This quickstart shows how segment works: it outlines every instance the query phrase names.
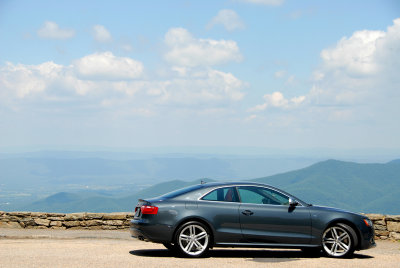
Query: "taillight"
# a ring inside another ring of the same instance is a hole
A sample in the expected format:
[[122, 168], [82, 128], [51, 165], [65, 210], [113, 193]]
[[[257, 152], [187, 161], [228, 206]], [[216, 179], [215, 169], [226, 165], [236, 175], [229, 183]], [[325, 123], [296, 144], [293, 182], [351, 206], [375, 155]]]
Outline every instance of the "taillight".
[[150, 206], [144, 205], [145, 206], [141, 206], [141, 213], [144, 214], [157, 214], [158, 210], [158, 207], [154, 206]]

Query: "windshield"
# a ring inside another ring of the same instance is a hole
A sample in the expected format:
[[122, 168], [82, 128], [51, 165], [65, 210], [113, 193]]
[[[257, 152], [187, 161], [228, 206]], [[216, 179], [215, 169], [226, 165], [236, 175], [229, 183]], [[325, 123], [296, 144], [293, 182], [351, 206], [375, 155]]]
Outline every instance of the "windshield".
[[162, 199], [167, 199], [172, 198], [185, 194], [194, 190], [196, 190], [202, 188], [202, 185], [194, 185], [187, 187], [170, 192], [159, 197]]

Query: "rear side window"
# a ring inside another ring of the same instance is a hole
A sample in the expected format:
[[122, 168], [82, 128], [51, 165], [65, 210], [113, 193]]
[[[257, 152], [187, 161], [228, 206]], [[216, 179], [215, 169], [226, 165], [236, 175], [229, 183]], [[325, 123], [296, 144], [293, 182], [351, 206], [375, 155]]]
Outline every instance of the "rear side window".
[[236, 191], [235, 187], [228, 187], [224, 188], [220, 188], [213, 191], [209, 193], [202, 198], [202, 200], [214, 201], [229, 202], [239, 202], [238, 196]]

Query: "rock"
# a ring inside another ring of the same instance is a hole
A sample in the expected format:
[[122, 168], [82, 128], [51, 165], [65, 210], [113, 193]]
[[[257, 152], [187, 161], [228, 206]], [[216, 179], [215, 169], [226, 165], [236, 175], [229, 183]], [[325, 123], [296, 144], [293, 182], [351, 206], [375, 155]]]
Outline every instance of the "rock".
[[376, 230], [380, 230], [384, 231], [388, 229], [387, 228], [386, 225], [374, 225], [374, 229]]
[[84, 219], [86, 220], [97, 219], [102, 219], [104, 214], [102, 213], [85, 213], [84, 215]]
[[384, 220], [376, 220], [378, 221], [374, 221], [373, 224], [376, 225], [386, 225], [386, 221]]
[[74, 227], [81, 226], [81, 222], [79, 221], [64, 221], [63, 224], [63, 226], [65, 226], [69, 228]]
[[66, 214], [64, 218], [66, 221], [70, 221], [83, 220], [84, 218], [84, 213], [73, 213], [69, 214]]
[[102, 230], [103, 225], [102, 227], [102, 225], [99, 225], [95, 226], [89, 226], [88, 228], [91, 230]]
[[391, 232], [389, 236], [391, 238], [396, 240], [400, 240], [400, 233], [392, 232]]
[[103, 225], [102, 228], [104, 230], [116, 230], [117, 228], [117, 226], [111, 226]]
[[50, 226], [55, 227], [62, 227], [62, 222], [60, 221], [51, 221], [50, 224]]
[[65, 230], [67, 228], [62, 226], [60, 227], [56, 226], [52, 226], [51, 229], [61, 229]]
[[366, 215], [371, 221], [382, 220], [384, 217], [384, 215], [380, 214], [366, 214]]
[[34, 218], [44, 218], [48, 217], [46, 215], [46, 213], [38, 212], [31, 212], [31, 216]]
[[28, 217], [24, 218], [19, 221], [21, 224], [22, 226], [22, 223], [24, 227], [32, 226], [36, 226], [37, 225], [34, 220], [34, 219], [31, 218], [31, 217]]
[[34, 220], [34, 221], [37, 225], [44, 226], [48, 227], [50, 223], [50, 220], [46, 219], [37, 218], [35, 219]]
[[400, 233], [400, 222], [387, 221], [387, 230], [391, 232], [396, 232]]
[[8, 215], [13, 216], [22, 217], [26, 217], [31, 215], [31, 212], [9, 212]]
[[124, 223], [123, 222], [122, 220], [107, 220], [102, 222], [104, 223], [102, 224], [116, 226], [120, 226]]
[[62, 218], [66, 215], [63, 213], [46, 213], [47, 217], [47, 218], [52, 217], [57, 217]]
[[104, 214], [103, 217], [104, 220], [125, 220], [127, 216], [124, 212], [123, 214], [121, 213], [111, 213], [109, 214]]
[[383, 240], [387, 240], [389, 238], [386, 236], [380, 236], [379, 239]]
[[384, 236], [388, 236], [389, 235], [389, 231], [383, 230], [375, 230], [375, 235]]
[[386, 216], [386, 221], [391, 221], [400, 222], [400, 215], [389, 215], [391, 216]]
[[0, 222], [0, 228], [22, 228], [22, 226], [17, 222]]
[[64, 221], [64, 217], [52, 216], [50, 217], [46, 218], [50, 220], [53, 221]]
[[102, 221], [100, 220], [86, 220], [88, 221], [84, 221], [83, 220], [82, 225], [90, 227], [88, 226], [95, 226], [102, 225]]

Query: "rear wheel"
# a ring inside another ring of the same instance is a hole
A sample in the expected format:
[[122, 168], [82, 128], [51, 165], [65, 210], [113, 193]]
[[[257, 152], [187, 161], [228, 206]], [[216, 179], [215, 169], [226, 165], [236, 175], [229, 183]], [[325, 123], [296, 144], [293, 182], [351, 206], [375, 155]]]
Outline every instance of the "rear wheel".
[[173, 251], [176, 249], [175, 245], [171, 243], [163, 243], [163, 244], [168, 250]]
[[355, 249], [355, 243], [356, 235], [353, 229], [346, 224], [338, 223], [326, 229], [322, 237], [322, 244], [324, 252], [330, 257], [343, 258], [348, 257], [352, 255]]
[[203, 224], [199, 222], [195, 221], [191, 221], [186, 223], [179, 227], [176, 234], [175, 240], [175, 244], [177, 249], [179, 253], [186, 257], [199, 257], [203, 256], [208, 252], [210, 241], [210, 232], [208, 228]]

